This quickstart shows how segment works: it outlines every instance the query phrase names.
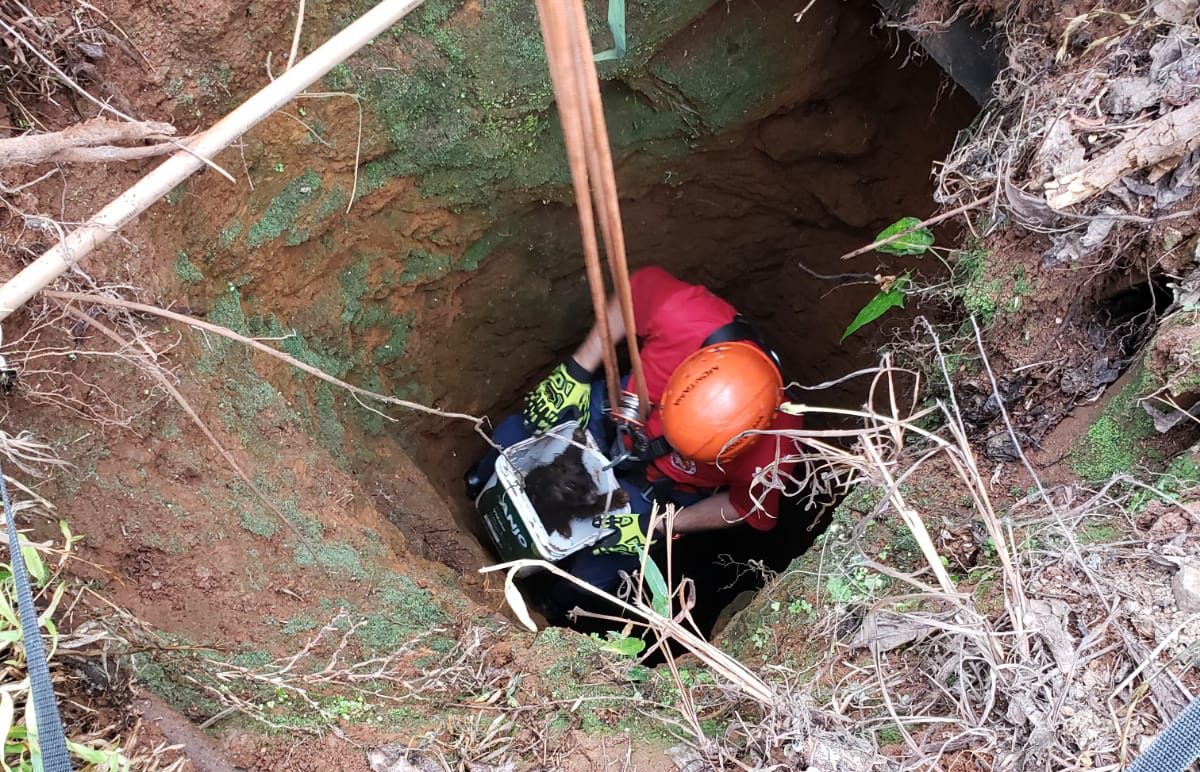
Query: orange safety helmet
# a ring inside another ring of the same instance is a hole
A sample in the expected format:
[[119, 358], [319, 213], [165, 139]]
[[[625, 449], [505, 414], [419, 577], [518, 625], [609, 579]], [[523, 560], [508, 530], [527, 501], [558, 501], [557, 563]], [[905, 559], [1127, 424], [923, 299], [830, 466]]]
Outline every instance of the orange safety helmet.
[[758, 346], [740, 341], [709, 345], [695, 352], [682, 362], [670, 376], [661, 400], [662, 421], [667, 440], [681, 456], [700, 462], [715, 463], [718, 459], [727, 460], [749, 447], [758, 436], [746, 435], [725, 446], [745, 431], [768, 429], [781, 399], [783, 385], [780, 373], [775, 364]]

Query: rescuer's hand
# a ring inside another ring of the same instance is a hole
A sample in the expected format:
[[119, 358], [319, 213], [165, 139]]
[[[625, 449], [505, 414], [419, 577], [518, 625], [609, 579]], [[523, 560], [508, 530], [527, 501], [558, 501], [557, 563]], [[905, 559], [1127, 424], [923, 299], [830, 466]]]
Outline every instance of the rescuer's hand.
[[590, 374], [570, 357], [565, 363], [561, 364], [526, 397], [523, 418], [533, 431], [541, 431], [568, 420], [578, 420], [586, 423], [588, 419], [588, 409], [591, 395]]
[[615, 528], [616, 532], [606, 537], [593, 548], [593, 554], [599, 555], [610, 554], [632, 555], [639, 556], [646, 549], [647, 537], [641, 526], [638, 514], [631, 514], [603, 515], [595, 517], [593, 523], [597, 528]]

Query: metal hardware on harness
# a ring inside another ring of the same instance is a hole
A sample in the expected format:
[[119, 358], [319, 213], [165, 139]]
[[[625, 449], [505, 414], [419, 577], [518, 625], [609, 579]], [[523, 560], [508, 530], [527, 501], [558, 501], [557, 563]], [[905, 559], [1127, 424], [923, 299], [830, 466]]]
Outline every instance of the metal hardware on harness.
[[641, 419], [641, 407], [638, 395], [627, 390], [623, 390], [620, 396], [619, 403], [610, 410], [610, 414], [617, 425], [625, 424], [643, 428], [644, 423]]

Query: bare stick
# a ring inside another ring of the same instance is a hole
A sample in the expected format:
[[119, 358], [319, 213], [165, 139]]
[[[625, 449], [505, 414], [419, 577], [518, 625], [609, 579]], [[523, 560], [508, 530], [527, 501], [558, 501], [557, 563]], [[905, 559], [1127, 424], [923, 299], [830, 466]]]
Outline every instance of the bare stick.
[[910, 228], [850, 252], [843, 254], [840, 259], [844, 260], [859, 256], [882, 246], [895, 242], [916, 231], [929, 226], [937, 224], [953, 217], [981, 206], [991, 201], [995, 196], [994, 192], [976, 200], [939, 215], [924, 220]]
[[[28, 165], [64, 160], [61, 155], [70, 151], [112, 145], [116, 143], [135, 143], [147, 140], [159, 140], [176, 133], [176, 128], [170, 124], [159, 122], [135, 122], [129, 123], [100, 118], [94, 118], [71, 126], [61, 131], [0, 139], [0, 168]], [[169, 151], [174, 146], [166, 145], [164, 149], [156, 149], [159, 154]], [[147, 150], [151, 148], [118, 148], [122, 150]], [[118, 150], [109, 146], [108, 150]]]
[[289, 70], [293, 67], [298, 52], [305, 14], [306, 0], [299, 0], [299, 4], [297, 12], [297, 17], [295, 29], [286, 69]]
[[355, 395], [445, 418], [469, 421], [475, 425], [477, 431], [491, 444], [491, 440], [486, 436], [485, 419], [463, 413], [443, 411], [417, 403], [377, 393], [343, 381], [255, 339], [241, 335], [225, 327], [150, 305], [97, 295], [47, 290], [44, 294], [57, 300], [83, 302], [110, 306], [150, 314], [185, 324], [194, 328], [210, 332], [243, 344], [256, 350], [261, 351], [319, 379], [346, 390]]
[[[176, 402], [192, 420], [228, 464], [262, 503], [290, 530], [311, 555], [315, 564], [328, 574], [328, 570], [320, 562], [315, 548], [303, 534], [253, 482], [232, 454], [216, 437], [186, 399], [162, 373], [157, 366], [144, 368]], [[92, 327], [124, 349], [130, 348], [130, 344], [110, 328], [79, 310], [65, 305], [64, 311], [74, 318]]]
[[383, 0], [373, 9], [298, 63], [189, 144], [188, 152], [173, 155], [0, 288], [0, 320], [6, 317], [134, 219], [248, 130], [271, 114], [391, 25], [420, 5], [424, 0]]
[[159, 144], [140, 147], [123, 147], [107, 146], [84, 148], [67, 148], [47, 159], [46, 162], [63, 163], [113, 163], [147, 159], [162, 156], [179, 149], [174, 142], [164, 142]]
[[1195, 101], [1155, 120], [1143, 129], [1129, 136], [1109, 151], [1089, 162], [1079, 171], [1046, 184], [1047, 201], [1052, 209], [1058, 210], [1083, 202], [1108, 189], [1125, 175], [1187, 154], [1200, 147], [1200, 101]]

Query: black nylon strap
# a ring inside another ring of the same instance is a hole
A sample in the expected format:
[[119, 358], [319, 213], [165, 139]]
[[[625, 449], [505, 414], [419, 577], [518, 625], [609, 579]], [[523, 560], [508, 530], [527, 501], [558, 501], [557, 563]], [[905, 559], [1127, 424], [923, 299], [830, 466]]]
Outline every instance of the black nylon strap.
[[735, 316], [733, 320], [714, 331], [703, 341], [701, 348], [722, 343], [744, 341], [752, 343], [763, 351], [774, 363], [777, 369], [782, 370], [780, 359], [774, 350], [767, 346], [753, 326], [740, 314]]
[[6, 482], [0, 468], [0, 493], [2, 497], [12, 574], [15, 582], [27, 669], [31, 686], [31, 696], [36, 719], [38, 742], [42, 755], [42, 769], [46, 772], [70, 772], [71, 766], [65, 736], [41, 638], [37, 614], [21, 549]]

